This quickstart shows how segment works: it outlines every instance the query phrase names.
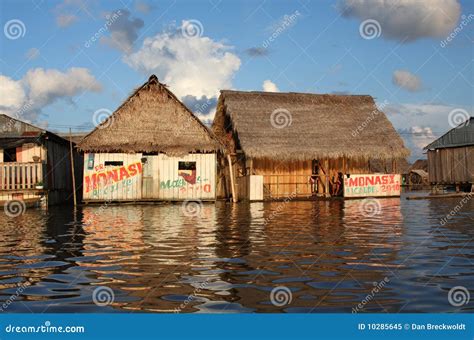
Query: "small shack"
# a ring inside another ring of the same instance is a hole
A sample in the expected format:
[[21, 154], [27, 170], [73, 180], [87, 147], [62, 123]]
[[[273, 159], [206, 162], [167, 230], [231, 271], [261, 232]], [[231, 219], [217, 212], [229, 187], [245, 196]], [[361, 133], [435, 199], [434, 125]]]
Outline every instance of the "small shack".
[[466, 190], [471, 190], [474, 180], [474, 119], [472, 116], [469, 120], [450, 130], [445, 134], [430, 144], [425, 147], [428, 157], [428, 164], [429, 182], [435, 186], [454, 186], [459, 190], [462, 188]]
[[[397, 163], [406, 158], [409, 154], [401, 138], [383, 112], [378, 110], [372, 96], [293, 93], [249, 92], [225, 90], [221, 92], [212, 129], [226, 148], [226, 153], [232, 164], [225, 169], [226, 162], [221, 162], [222, 176], [227, 177], [219, 188], [219, 195], [231, 196], [232, 180], [235, 176], [236, 196], [253, 200], [280, 199], [285, 197], [304, 198], [319, 196], [346, 196], [344, 189], [345, 182], [354, 185], [372, 182], [386, 190], [381, 196], [389, 196], [393, 189], [400, 190], [400, 176], [372, 176], [375, 172], [372, 165], [377, 165], [377, 169], [385, 169], [385, 174], [397, 174]], [[375, 192], [360, 192], [357, 196], [371, 196]], [[358, 177], [357, 173], [367, 175]]]
[[148, 201], [165, 200], [169, 201], [188, 200], [216, 200], [216, 155], [221, 146], [209, 130], [165, 85], [160, 83], [154, 74], [149, 80], [132, 93], [118, 109], [99, 125], [80, 142], [79, 147], [84, 153], [84, 179], [83, 196], [85, 202], [116, 201]]
[[75, 168], [76, 180], [76, 188], [81, 186], [82, 157], [76, 150], [74, 144], [54, 133], [0, 113], [0, 205], [4, 205], [13, 200], [19, 200], [28, 206], [36, 204], [43, 198], [43, 203], [51, 205], [73, 201], [73, 185], [71, 167], [71, 149]]

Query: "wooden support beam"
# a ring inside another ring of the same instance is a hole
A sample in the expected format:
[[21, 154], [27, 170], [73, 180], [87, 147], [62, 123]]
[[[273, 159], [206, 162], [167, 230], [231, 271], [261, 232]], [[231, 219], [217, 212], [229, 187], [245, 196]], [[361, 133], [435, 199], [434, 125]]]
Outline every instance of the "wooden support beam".
[[231, 157], [229, 154], [227, 157], [229, 167], [229, 171], [230, 175], [231, 183], [232, 199], [233, 203], [237, 203], [238, 199], [237, 201], [234, 178], [233, 169]]
[[77, 205], [76, 188], [75, 178], [74, 159], [73, 149], [72, 142], [72, 136], [71, 129], [69, 129], [69, 133], [70, 151], [70, 159], [71, 167], [72, 185], [73, 195], [74, 207], [78, 206]]

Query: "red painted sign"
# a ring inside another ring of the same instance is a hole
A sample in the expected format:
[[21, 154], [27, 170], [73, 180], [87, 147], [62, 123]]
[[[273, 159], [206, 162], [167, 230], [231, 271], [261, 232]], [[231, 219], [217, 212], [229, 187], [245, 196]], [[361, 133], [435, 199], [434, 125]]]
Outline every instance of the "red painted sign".
[[113, 184], [138, 175], [142, 173], [142, 166], [141, 162], [137, 162], [129, 165], [115, 168], [108, 170], [102, 170], [104, 169], [99, 167], [100, 171], [84, 177], [86, 188], [86, 192], [97, 188], [99, 184], [103, 186]]

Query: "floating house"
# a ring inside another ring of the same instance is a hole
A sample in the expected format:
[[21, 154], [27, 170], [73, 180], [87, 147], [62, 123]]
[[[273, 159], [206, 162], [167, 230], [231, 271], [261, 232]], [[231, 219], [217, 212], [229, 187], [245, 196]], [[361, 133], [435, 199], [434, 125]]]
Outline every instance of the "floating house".
[[429, 182], [435, 186], [456, 186], [458, 190], [462, 188], [470, 190], [474, 183], [474, 119], [472, 116], [470, 119], [449, 131], [426, 147], [428, 158], [428, 164]]
[[79, 175], [82, 170], [82, 158], [75, 149], [74, 144], [56, 134], [0, 113], [0, 204], [3, 205], [12, 200], [21, 200], [27, 205], [33, 205], [41, 201], [50, 205], [66, 202], [72, 202], [74, 193], [71, 166], [71, 151], [72, 153], [76, 177], [76, 187], [80, 187], [82, 179]]
[[160, 83], [154, 74], [141, 86], [111, 115], [86, 136], [79, 145], [80, 150], [84, 152], [84, 172], [83, 201], [88, 202], [106, 201], [205, 200], [216, 200], [216, 159], [220, 144], [210, 131], [165, 85]]
[[[369, 176], [357, 178], [357, 174], [374, 174], [372, 163], [386, 170], [385, 174], [397, 174], [397, 162], [405, 159], [409, 154], [401, 138], [383, 112], [379, 111], [372, 97], [351, 95], [326, 95], [298, 93], [247, 92], [226, 90], [221, 92], [214, 121], [212, 127], [213, 131], [224, 145], [229, 161], [221, 163], [221, 167], [230, 180], [223, 181], [219, 189], [219, 195], [226, 196], [232, 195], [233, 181], [235, 195], [242, 199], [258, 200], [273, 199], [280, 199], [285, 197], [304, 198], [323, 196], [346, 196], [345, 186], [368, 183], [389, 188], [385, 193], [380, 192], [380, 196], [390, 196], [392, 192], [388, 185], [400, 186], [400, 177], [380, 176]], [[371, 196], [370, 192], [360, 192], [360, 196]]]

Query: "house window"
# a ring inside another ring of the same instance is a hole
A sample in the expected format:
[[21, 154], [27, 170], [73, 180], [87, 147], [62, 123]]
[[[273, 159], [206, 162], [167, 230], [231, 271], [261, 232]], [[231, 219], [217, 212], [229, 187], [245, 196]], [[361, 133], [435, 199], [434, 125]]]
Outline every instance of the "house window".
[[10, 148], [4, 150], [4, 162], [15, 162], [17, 161], [16, 152], [16, 148]]
[[196, 162], [188, 162], [180, 161], [178, 164], [178, 170], [196, 170]]
[[106, 166], [123, 166], [123, 161], [105, 161], [104, 164]]

